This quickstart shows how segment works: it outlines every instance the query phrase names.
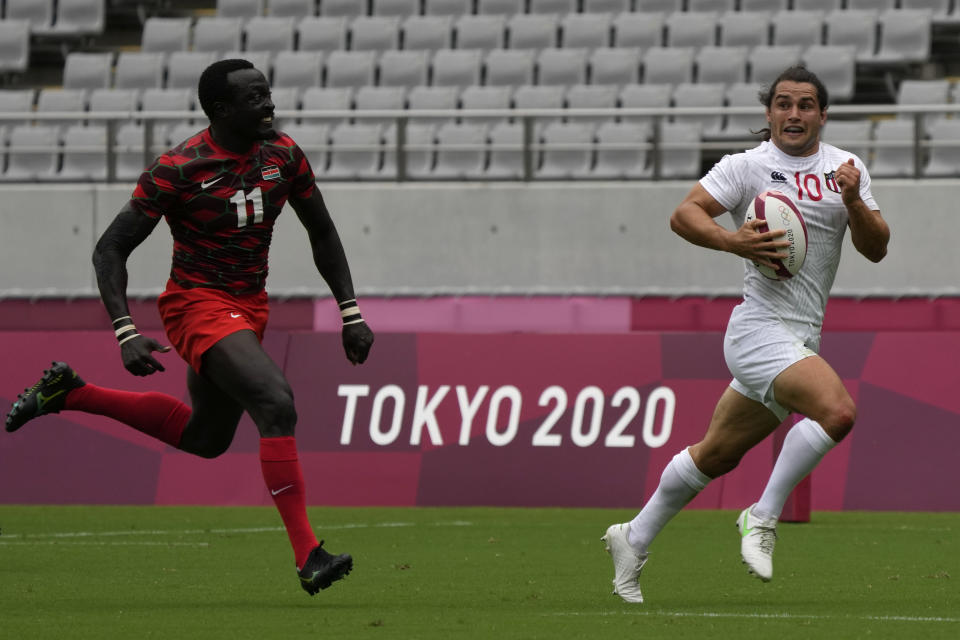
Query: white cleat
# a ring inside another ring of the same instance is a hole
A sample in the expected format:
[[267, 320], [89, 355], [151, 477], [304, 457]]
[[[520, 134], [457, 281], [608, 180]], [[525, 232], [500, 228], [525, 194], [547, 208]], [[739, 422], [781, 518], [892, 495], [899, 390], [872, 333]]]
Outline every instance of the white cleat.
[[629, 529], [629, 523], [611, 525], [601, 539], [605, 544], [605, 550], [612, 556], [615, 573], [613, 581], [613, 593], [620, 596], [625, 602], [642, 603], [643, 598], [639, 584], [639, 579], [642, 569], [649, 555], [645, 553], [639, 553], [629, 544], [627, 536]]
[[773, 573], [772, 557], [777, 535], [776, 530], [777, 519], [773, 518], [762, 520], [754, 516], [751, 511], [754, 504], [740, 513], [736, 525], [741, 536], [741, 553], [743, 563], [747, 565], [751, 574], [755, 575], [763, 581], [771, 581]]

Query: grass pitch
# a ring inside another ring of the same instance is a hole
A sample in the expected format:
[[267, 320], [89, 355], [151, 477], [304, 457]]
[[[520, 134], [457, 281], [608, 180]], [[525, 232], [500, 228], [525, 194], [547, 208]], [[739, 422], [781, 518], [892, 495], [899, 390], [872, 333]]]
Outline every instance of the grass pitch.
[[599, 539], [609, 524], [629, 519], [634, 513], [621, 510], [461, 508], [311, 508], [311, 520], [331, 552], [350, 552], [356, 561], [353, 574], [312, 598], [299, 588], [286, 536], [274, 508], [90, 507], [0, 507], [0, 639], [151, 638], [255, 639], [292, 638], [552, 638], [740, 638], [756, 634], [780, 638], [960, 638], [960, 514], [817, 512], [808, 524], [780, 524], [773, 582], [765, 584], [749, 576], [740, 562], [734, 511], [685, 511], [656, 540], [641, 583], [647, 603], [630, 606], [611, 594], [612, 565]]

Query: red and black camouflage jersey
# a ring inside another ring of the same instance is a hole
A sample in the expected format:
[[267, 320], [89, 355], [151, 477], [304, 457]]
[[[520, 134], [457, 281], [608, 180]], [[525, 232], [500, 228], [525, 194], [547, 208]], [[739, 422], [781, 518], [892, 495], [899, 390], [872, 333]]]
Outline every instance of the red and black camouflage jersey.
[[300, 199], [310, 197], [316, 187], [313, 172], [304, 154], [292, 139], [281, 132], [273, 139], [256, 143], [250, 151], [238, 155], [216, 145], [207, 128], [163, 154], [141, 174], [130, 202], [134, 209], [154, 218], [166, 217], [174, 240], [170, 279], [185, 288], [216, 288], [239, 296], [263, 291], [268, 271], [268, 252], [275, 220], [290, 196]]

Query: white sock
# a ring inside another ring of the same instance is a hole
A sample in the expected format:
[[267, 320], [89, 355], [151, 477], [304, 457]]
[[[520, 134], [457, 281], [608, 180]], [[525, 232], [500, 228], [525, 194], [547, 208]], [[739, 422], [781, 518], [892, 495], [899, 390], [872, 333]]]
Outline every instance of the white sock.
[[631, 521], [627, 538], [629, 543], [641, 553], [646, 553], [648, 546], [665, 525], [709, 483], [711, 479], [700, 471], [694, 463], [687, 449], [685, 449], [673, 457], [664, 470], [657, 489], [636, 517]]
[[813, 470], [826, 453], [837, 444], [823, 429], [819, 424], [808, 418], [804, 418], [790, 429], [785, 438], [783, 445], [765, 489], [758, 502], [752, 509], [753, 516], [761, 519], [780, 518], [785, 502], [796, 485]]

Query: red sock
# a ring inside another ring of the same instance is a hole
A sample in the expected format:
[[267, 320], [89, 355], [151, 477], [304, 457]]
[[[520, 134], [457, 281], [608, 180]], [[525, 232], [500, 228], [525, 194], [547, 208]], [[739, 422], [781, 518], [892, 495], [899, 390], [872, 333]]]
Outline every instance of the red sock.
[[298, 569], [305, 563], [309, 554], [319, 543], [309, 522], [306, 511], [305, 484], [298, 458], [295, 437], [260, 438], [260, 458], [263, 477], [286, 528], [295, 556], [295, 562]]
[[140, 393], [104, 388], [88, 383], [83, 386], [70, 391], [66, 398], [64, 408], [110, 417], [159, 440], [176, 447], [191, 415], [191, 408], [174, 397], [157, 392]]

